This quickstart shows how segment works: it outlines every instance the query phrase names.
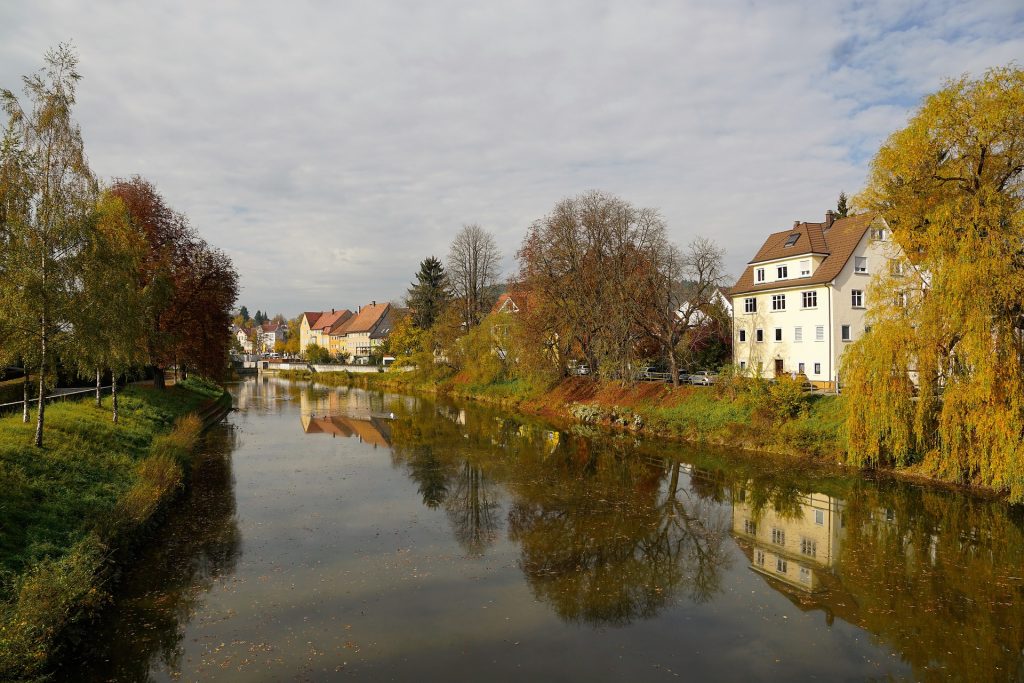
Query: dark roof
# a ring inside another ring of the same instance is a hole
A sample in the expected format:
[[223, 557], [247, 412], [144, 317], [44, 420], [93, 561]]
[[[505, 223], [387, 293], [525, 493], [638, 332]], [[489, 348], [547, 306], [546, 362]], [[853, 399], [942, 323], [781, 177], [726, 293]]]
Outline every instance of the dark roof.
[[303, 314], [307, 321], [308, 325], [312, 328], [322, 314], [322, 312], [304, 312]]
[[[790, 287], [829, 283], [840, 273], [875, 218], [875, 214], [862, 214], [836, 220], [829, 228], [823, 223], [800, 223], [789, 230], [772, 233], [730, 291], [732, 295]], [[776, 259], [800, 256], [821, 253], [825, 258], [810, 277], [798, 278], [755, 284], [754, 271], [759, 263]], [[802, 233], [799, 239], [793, 247], [784, 247], [788, 236], [796, 232]]]

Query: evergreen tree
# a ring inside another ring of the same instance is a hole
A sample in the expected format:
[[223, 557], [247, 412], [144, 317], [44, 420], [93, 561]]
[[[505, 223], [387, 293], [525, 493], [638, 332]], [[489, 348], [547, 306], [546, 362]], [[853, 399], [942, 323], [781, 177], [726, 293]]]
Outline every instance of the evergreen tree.
[[412, 310], [413, 324], [420, 329], [428, 329], [432, 326], [443, 308], [450, 299], [450, 294], [447, 275], [441, 262], [436, 258], [431, 256], [421, 262], [419, 271], [416, 275], [417, 282], [408, 290], [407, 304]]
[[247, 307], [243, 305], [239, 310], [239, 314], [241, 315], [244, 322], [248, 322], [250, 320], [250, 316]]
[[838, 199], [836, 212], [838, 218], [844, 218], [848, 216], [849, 211], [847, 197], [844, 191], [841, 191]]

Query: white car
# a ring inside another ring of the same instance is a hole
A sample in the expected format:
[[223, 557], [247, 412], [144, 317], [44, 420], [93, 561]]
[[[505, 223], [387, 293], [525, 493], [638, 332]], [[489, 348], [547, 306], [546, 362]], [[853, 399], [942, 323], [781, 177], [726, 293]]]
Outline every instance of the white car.
[[715, 384], [718, 376], [717, 372], [702, 370], [690, 375], [689, 378], [689, 382], [694, 385], [698, 385], [709, 386]]

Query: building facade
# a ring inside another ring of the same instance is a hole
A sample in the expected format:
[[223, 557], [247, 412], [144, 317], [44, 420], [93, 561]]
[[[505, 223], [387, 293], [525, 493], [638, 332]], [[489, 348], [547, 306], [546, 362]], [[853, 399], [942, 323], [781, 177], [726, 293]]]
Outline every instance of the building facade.
[[891, 267], [894, 248], [890, 241], [890, 230], [881, 216], [867, 214], [838, 219], [830, 210], [822, 223], [796, 222], [792, 229], [770, 235], [731, 291], [733, 330], [733, 362], [740, 371], [751, 376], [773, 377], [802, 374], [819, 387], [833, 389], [842, 382], [839, 374], [840, 360], [847, 346], [865, 333], [865, 316], [870, 303], [867, 291], [873, 275]]

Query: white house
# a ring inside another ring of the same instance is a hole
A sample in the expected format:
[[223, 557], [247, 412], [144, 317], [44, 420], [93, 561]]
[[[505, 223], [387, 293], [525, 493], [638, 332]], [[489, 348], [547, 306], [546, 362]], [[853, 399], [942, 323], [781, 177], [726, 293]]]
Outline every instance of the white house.
[[873, 274], [887, 267], [894, 250], [889, 242], [890, 230], [880, 215], [868, 214], [839, 218], [828, 210], [823, 223], [796, 222], [792, 228], [770, 235], [731, 290], [733, 309], [733, 363], [747, 374], [769, 377], [801, 372], [821, 388], [835, 388], [838, 380], [839, 362], [846, 347], [865, 333], [865, 314], [869, 305], [867, 290]]
[[259, 337], [259, 346], [266, 351], [273, 351], [277, 342], [282, 342], [286, 339], [288, 328], [286, 324], [274, 322], [265, 322], [257, 330]]

